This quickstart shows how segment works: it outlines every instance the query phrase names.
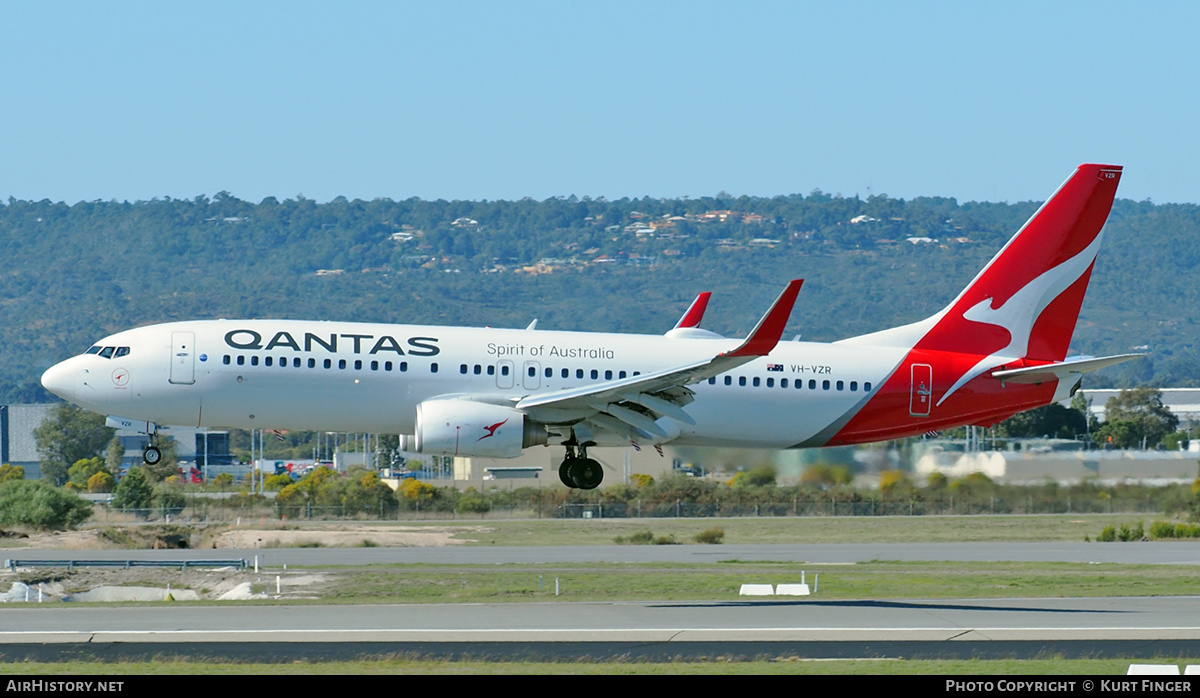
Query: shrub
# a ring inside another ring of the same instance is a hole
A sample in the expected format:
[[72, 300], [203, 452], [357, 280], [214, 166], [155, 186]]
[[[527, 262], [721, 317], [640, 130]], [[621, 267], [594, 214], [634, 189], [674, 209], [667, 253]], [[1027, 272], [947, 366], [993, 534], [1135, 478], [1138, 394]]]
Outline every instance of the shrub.
[[293, 483], [292, 477], [285, 473], [275, 474], [267, 475], [264, 480], [264, 486], [267, 491], [279, 491]]
[[1101, 533], [1097, 536], [1097, 541], [1104, 542], [1112, 542], [1116, 540], [1116, 530], [1114, 526], [1110, 524], [1102, 529]]
[[651, 531], [647, 530], [634, 533], [628, 536], [618, 536], [613, 540], [618, 544], [644, 545], [653, 544], [655, 539]]
[[1152, 539], [1171, 538], [1175, 537], [1176, 526], [1169, 522], [1156, 521], [1151, 524], [1150, 531], [1150, 536]]
[[154, 500], [154, 504], [155, 508], [165, 515], [170, 515], [175, 516], [181, 513], [186, 505], [186, 497], [181, 493], [168, 490], [162, 490], [155, 495]]
[[697, 533], [694, 537], [695, 542], [701, 544], [722, 544], [725, 534], [724, 530], [718, 527], [713, 527]]
[[455, 509], [460, 513], [471, 513], [483, 515], [490, 511], [491, 507], [490, 501], [477, 493], [472, 492], [465, 494], [460, 498]]
[[1174, 537], [1177, 538], [1195, 538], [1200, 537], [1200, 525], [1191, 525], [1184, 523], [1180, 523], [1175, 526]]
[[61, 530], [74, 527], [89, 518], [93, 514], [92, 505], [76, 496], [59, 489], [43, 481], [11, 480], [0, 484], [0, 524], [25, 526], [48, 530]]
[[632, 483], [638, 488], [643, 488], [652, 486], [655, 483], [654, 478], [647, 474], [635, 473], [631, 476]]
[[119, 509], [148, 509], [151, 505], [153, 497], [153, 488], [147, 480], [141, 467], [131, 467], [116, 485], [112, 506]]
[[678, 543], [673, 533], [665, 536], [660, 536], [654, 539], [654, 545], [674, 545], [678, 544]]
[[108, 493], [112, 491], [115, 485], [115, 480], [112, 475], [107, 472], [97, 472], [90, 477], [87, 482], [87, 490], [91, 493]]

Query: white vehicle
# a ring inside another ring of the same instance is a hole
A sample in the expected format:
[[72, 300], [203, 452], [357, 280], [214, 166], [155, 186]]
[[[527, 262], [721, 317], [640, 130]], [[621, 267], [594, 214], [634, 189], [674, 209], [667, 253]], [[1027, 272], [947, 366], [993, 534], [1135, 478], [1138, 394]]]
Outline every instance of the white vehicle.
[[[586, 455], [588, 447], [660, 443], [781, 449], [853, 444], [905, 437], [962, 425], [991, 425], [1015, 413], [1063, 399], [1075, 390], [1082, 374], [1136, 355], [1066, 360], [1066, 354], [1122, 170], [1117, 166], [1081, 165], [947, 308], [920, 322], [832, 343], [779, 342], [802, 282], [793, 279], [746, 339], [727, 339], [697, 327], [709, 295], [703, 294], [666, 336], [503, 329], [276, 320], [216, 320], [159, 324], [117, 333], [44, 372], [41, 384], [58, 396], [153, 435], [157, 425], [401, 433], [406, 451], [462, 456], [515, 457], [529, 446], [551, 444], [565, 449], [559, 477], [567, 486], [591, 489], [602, 482], [603, 466]], [[161, 456], [152, 445], [144, 453], [149, 463]]]

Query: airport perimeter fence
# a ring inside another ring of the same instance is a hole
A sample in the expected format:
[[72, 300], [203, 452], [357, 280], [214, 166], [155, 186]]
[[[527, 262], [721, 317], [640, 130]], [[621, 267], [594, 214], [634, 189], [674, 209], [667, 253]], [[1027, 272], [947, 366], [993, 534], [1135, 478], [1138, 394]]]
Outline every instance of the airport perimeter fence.
[[271, 500], [249, 498], [232, 507], [209, 500], [190, 498], [184, 506], [133, 509], [98, 506], [93, 521], [104, 523], [226, 523], [276, 521], [317, 521], [350, 520], [367, 521], [494, 520], [540, 518], [604, 518], [609, 519], [664, 518], [895, 516], [1108, 513], [1152, 515], [1180, 510], [1159, 498], [1142, 496], [1043, 501], [1031, 496], [1017, 497], [919, 499], [842, 499], [826, 497], [797, 497], [787, 500], [757, 500], [693, 501], [682, 499], [637, 499], [629, 501], [592, 501], [574, 502], [543, 498], [491, 503], [485, 497], [458, 501], [466, 507], [449, 502], [412, 507], [402, 506], [351, 508], [343, 506], [305, 506], [283, 511]]
[[745, 517], [896, 516], [1034, 514], [1108, 513], [1137, 514], [1160, 514], [1165, 512], [1161, 502], [1144, 498], [1112, 499], [1096, 502], [1038, 502], [1028, 497], [1023, 500], [1005, 500], [997, 498], [989, 501], [967, 500], [902, 501], [878, 500], [842, 501], [826, 499], [797, 499], [790, 502], [767, 501], [759, 502], [695, 502], [680, 500], [661, 502], [566, 503], [560, 506], [554, 515], [560, 518], [698, 518]]

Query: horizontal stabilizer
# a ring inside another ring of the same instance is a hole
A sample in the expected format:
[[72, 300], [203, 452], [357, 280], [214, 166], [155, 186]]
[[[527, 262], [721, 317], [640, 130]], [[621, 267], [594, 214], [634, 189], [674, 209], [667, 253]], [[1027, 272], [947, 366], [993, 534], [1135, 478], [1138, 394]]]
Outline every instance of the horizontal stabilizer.
[[1144, 356], [1146, 354], [1125, 354], [1106, 357], [1072, 360], [1042, 365], [993, 372], [991, 376], [1006, 382], [1029, 384], [1039, 384], [1052, 380], [1073, 379], [1085, 373]]

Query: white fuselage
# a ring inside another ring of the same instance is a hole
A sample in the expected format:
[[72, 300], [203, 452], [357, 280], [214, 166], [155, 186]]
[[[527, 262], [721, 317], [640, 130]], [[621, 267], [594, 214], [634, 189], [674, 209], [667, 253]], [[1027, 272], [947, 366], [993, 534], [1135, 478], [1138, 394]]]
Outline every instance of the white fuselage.
[[[98, 342], [96, 347], [128, 347], [124, 355], [93, 353], [76, 356], [50, 369], [42, 382], [61, 396], [93, 411], [166, 425], [412, 434], [418, 404], [438, 396], [469, 396], [473, 399], [510, 405], [520, 398], [645, 374], [707, 359], [738, 346], [739, 340], [616, 334], [277, 320], [216, 320], [155, 325], [121, 332]], [[682, 444], [779, 448], [808, 444], [838, 419], [861, 406], [903, 360], [906, 349], [782, 341], [766, 356], [691, 387], [696, 399], [685, 408], [696, 424], [673, 424], [671, 441]]]

